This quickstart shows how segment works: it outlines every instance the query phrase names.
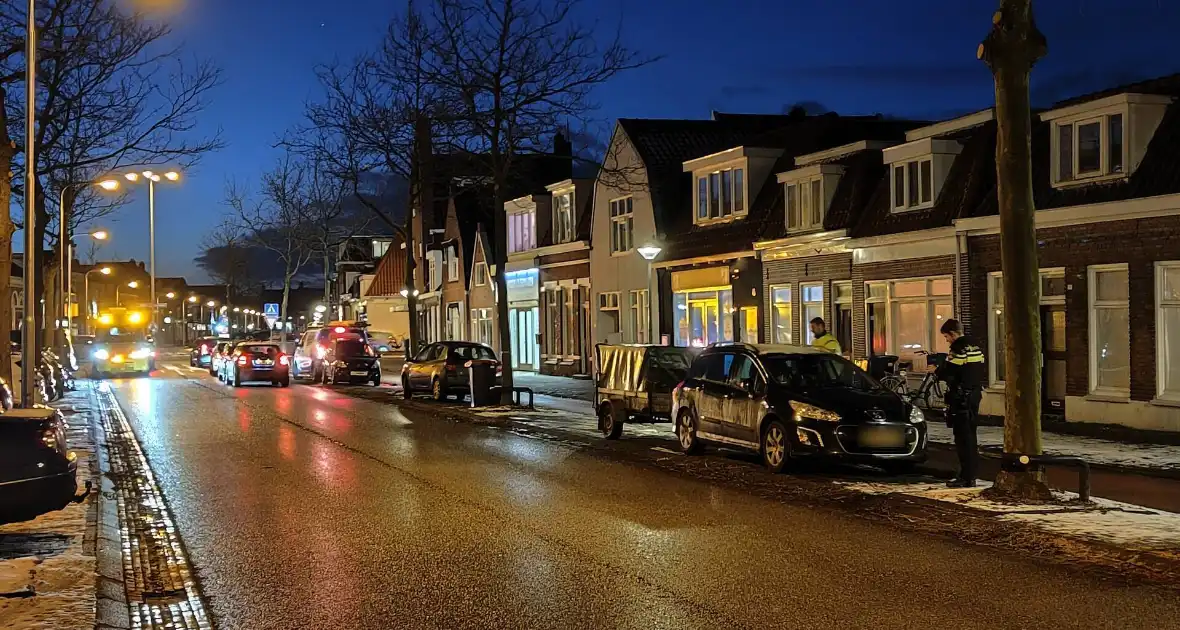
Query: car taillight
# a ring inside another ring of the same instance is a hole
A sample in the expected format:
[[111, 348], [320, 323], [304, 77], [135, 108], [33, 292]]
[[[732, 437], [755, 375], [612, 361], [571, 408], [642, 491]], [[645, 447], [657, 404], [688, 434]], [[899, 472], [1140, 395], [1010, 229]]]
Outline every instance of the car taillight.
[[237, 362], [240, 365], [245, 365], [249, 362], [248, 361], [246, 356], [239, 356]]
[[289, 359], [287, 355], [284, 354], [279, 356], [278, 360], [280, 365], [289, 365]]

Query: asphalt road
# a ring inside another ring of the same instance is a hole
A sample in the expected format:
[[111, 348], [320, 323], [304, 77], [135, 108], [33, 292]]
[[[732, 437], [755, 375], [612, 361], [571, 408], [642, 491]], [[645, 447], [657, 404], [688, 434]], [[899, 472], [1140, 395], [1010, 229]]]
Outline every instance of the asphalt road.
[[901, 531], [838, 513], [776, 503], [732, 489], [611, 461], [569, 445], [534, 439], [497, 428], [458, 423], [316, 386], [228, 388], [185, 367], [163, 370], [164, 376], [112, 382], [170, 505], [219, 628], [514, 628], [1150, 628], [1180, 627], [1180, 600], [1173, 593], [1091, 579], [1077, 571]]

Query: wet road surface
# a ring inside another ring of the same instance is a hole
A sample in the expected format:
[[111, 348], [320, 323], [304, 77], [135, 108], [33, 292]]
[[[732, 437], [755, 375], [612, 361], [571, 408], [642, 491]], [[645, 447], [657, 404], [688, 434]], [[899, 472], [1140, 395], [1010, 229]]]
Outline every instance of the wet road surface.
[[501, 429], [458, 423], [314, 386], [230, 388], [182, 368], [159, 378], [112, 381], [168, 501], [220, 628], [866, 628], [1180, 627], [1180, 604], [1171, 592], [1101, 582], [1061, 567], [1040, 565], [1001, 553], [900, 531], [829, 511], [785, 505], [726, 488], [602, 459], [567, 445], [524, 437]]

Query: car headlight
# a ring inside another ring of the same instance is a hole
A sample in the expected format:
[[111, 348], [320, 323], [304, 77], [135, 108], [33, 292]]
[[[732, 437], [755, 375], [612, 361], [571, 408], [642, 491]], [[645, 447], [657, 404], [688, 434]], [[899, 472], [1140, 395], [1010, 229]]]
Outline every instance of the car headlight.
[[911, 406], [910, 421], [911, 423], [916, 424], [924, 423], [925, 421], [924, 412], [920, 408], [915, 405]]
[[131, 358], [136, 360], [148, 358], [151, 354], [151, 350], [147, 349], [140, 348], [133, 351], [130, 355]]
[[109, 352], [105, 349], [96, 349], [93, 355], [95, 359], [100, 360], [105, 360], [109, 359]]
[[795, 413], [796, 417], [828, 422], [839, 422], [841, 418], [838, 413], [820, 408], [809, 404], [796, 401], [791, 401], [789, 405]]

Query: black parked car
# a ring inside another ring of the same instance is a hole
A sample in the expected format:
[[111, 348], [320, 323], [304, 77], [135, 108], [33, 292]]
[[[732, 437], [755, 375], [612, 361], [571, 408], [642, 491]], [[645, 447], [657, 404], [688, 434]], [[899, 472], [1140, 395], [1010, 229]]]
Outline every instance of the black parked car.
[[737, 344], [712, 345], [695, 360], [684, 383], [674, 390], [673, 412], [681, 448], [687, 453], [697, 452], [705, 442], [759, 451], [766, 466], [775, 473], [784, 469], [793, 458], [810, 456], [873, 464], [894, 472], [904, 472], [926, 458], [927, 428], [922, 411], [881, 386], [875, 379], [843, 357], [808, 347]]
[[62, 417], [56, 411], [42, 407], [26, 409], [12, 409], [0, 416], [0, 523], [27, 520], [43, 513], [60, 509], [76, 499], [77, 488], [76, 477], [77, 464], [76, 455], [67, 449]]
[[375, 386], [380, 385], [381, 377], [379, 358], [365, 339], [343, 339], [333, 339], [322, 359], [323, 365], [321, 372], [324, 384], [348, 383], [355, 384], [370, 383]]
[[220, 379], [234, 387], [239, 387], [248, 382], [264, 381], [280, 387], [287, 387], [290, 383], [290, 358], [283, 353], [279, 344], [270, 342], [240, 342], [230, 350], [220, 364]]

